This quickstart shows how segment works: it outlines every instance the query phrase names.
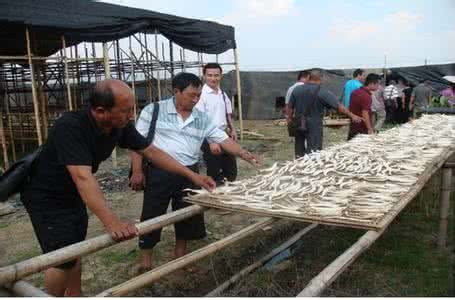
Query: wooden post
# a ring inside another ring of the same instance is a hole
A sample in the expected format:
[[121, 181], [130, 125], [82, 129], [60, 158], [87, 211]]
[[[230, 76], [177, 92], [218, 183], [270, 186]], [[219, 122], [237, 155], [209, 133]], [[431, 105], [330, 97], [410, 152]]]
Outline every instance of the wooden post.
[[25, 297], [51, 297], [51, 296], [40, 289], [36, 287], [25, 281], [20, 280], [12, 284], [7, 285], [7, 289], [8, 289], [13, 292], [14, 296]]
[[288, 248], [300, 239], [306, 234], [318, 226], [317, 224], [311, 224], [300, 231], [284, 243], [279, 246], [263, 257], [259, 260], [247, 267], [243, 269], [238, 273], [233, 276], [215, 289], [206, 295], [206, 297], [214, 297], [218, 296], [230, 286], [234, 283], [238, 281], [238, 280], [252, 272], [258, 268], [266, 264], [268, 261]]
[[347, 267], [353, 263], [358, 256], [369, 248], [382, 234], [385, 228], [379, 231], [369, 231], [366, 233], [354, 244], [346, 251], [336, 259], [320, 273], [310, 281], [308, 285], [296, 297], [316, 297], [320, 295]]
[[172, 261], [167, 263], [117, 286], [109, 289], [96, 296], [99, 297], [110, 297], [121, 296], [138, 289], [158, 280], [162, 277], [210, 255], [230, 245], [235, 242], [260, 230], [264, 227], [276, 221], [272, 218], [267, 218], [266, 220], [260, 221], [241, 230], [225, 238]]
[[31, 47], [30, 42], [30, 37], [28, 28], [26, 28], [26, 33], [27, 51], [29, 67], [30, 68], [32, 95], [33, 99], [34, 113], [36, 126], [38, 141], [38, 145], [42, 145], [43, 141], [41, 127], [41, 123], [39, 117], [39, 109], [37, 96], [36, 87], [35, 77], [32, 59]]
[[[158, 101], [162, 100], [161, 99], [161, 90], [160, 75], [160, 71], [158, 68], [157, 75], [157, 81]], [[155, 30], [155, 46], [156, 56], [158, 59], [159, 55], [158, 38], [158, 30]]]
[[[62, 248], [18, 263], [0, 268], [0, 286], [10, 282], [16, 281], [30, 275], [85, 255], [108, 247], [117, 243], [113, 240], [109, 234], [103, 234], [103, 235]], [[163, 227], [184, 220], [198, 214], [208, 209], [197, 205], [193, 205], [182, 209], [136, 224], [140, 235], [146, 234]]]
[[242, 105], [242, 97], [241, 90], [240, 73], [238, 55], [238, 51], [236, 47], [234, 50], [234, 54], [236, 73], [236, 82], [237, 88], [238, 106], [240, 134], [240, 139], [242, 142], [243, 138], [243, 126]]
[[[111, 76], [109, 59], [109, 55], [108, 50], [107, 43], [103, 43], [103, 58], [104, 64], [105, 78], [110, 80]], [[112, 153], [112, 157], [113, 167], [114, 169], [118, 167], [116, 146]]]
[[135, 86], [135, 67], [133, 57], [133, 53], [131, 41], [131, 35], [129, 38], [129, 46], [130, 54], [131, 60], [130, 58], [131, 64], [131, 77], [132, 89], [134, 97], [134, 120], [136, 124], [137, 116], [137, 102]]
[[441, 194], [440, 215], [440, 219], [438, 241], [438, 248], [443, 251], [446, 250], [447, 242], [448, 223], [448, 219], [450, 208], [450, 200], [452, 184], [452, 168], [442, 168], [442, 185]]
[[62, 44], [64, 57], [63, 58], [64, 62], [65, 76], [65, 82], [68, 100], [69, 110], [71, 111], [73, 110], [73, 106], [71, 90], [70, 85], [69, 78], [68, 61], [67, 56], [66, 41], [64, 36], [62, 36]]
[[0, 135], [2, 146], [3, 152], [4, 168], [5, 172], [9, 167], [8, 151], [6, 142], [6, 138], [4, 132], [3, 119], [2, 112], [0, 109]]
[[171, 77], [171, 81], [174, 77], [174, 57], [173, 44], [171, 40], [169, 40], [169, 47], [170, 63], [170, 67]]

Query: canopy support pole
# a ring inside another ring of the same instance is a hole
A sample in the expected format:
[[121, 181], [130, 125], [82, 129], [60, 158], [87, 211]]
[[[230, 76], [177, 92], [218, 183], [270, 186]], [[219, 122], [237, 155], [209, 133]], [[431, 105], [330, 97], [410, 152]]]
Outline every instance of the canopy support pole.
[[41, 125], [39, 117], [39, 110], [37, 94], [36, 90], [36, 86], [34, 70], [33, 66], [31, 48], [30, 41], [30, 37], [28, 27], [26, 29], [27, 53], [28, 57], [29, 68], [30, 68], [32, 96], [33, 100], [34, 112], [36, 126], [38, 141], [38, 145], [43, 145], [42, 130]]
[[[108, 47], [106, 42], [104, 42], [103, 45], [103, 58], [104, 64], [105, 78], [107, 79], [111, 79], [111, 74], [110, 69], [109, 58]], [[112, 159], [113, 167], [115, 170], [118, 166], [117, 157], [117, 151], [116, 146], [113, 150], [112, 155]]]
[[69, 111], [72, 111], [73, 109], [72, 97], [70, 85], [69, 78], [68, 61], [67, 56], [66, 41], [64, 36], [62, 36], [62, 44], [64, 56], [63, 58], [64, 62], [65, 74], [65, 82], [67, 93], [69, 109]]
[[[162, 100], [161, 99], [161, 85], [160, 74], [160, 70], [157, 70], [157, 85], [158, 97], [158, 101]], [[155, 30], [155, 48], [156, 56], [158, 59], [159, 55], [158, 38], [158, 30]]]
[[438, 241], [438, 248], [442, 251], [446, 250], [447, 242], [448, 223], [448, 219], [450, 208], [450, 204], [452, 181], [452, 168], [442, 168], [442, 181], [441, 192], [440, 215], [440, 219]]
[[240, 140], [243, 141], [243, 125], [242, 104], [242, 96], [241, 89], [240, 72], [238, 56], [238, 52], [237, 48], [234, 48], [234, 54], [236, 73], [236, 84], [237, 88], [238, 106], [239, 117], [240, 135]]

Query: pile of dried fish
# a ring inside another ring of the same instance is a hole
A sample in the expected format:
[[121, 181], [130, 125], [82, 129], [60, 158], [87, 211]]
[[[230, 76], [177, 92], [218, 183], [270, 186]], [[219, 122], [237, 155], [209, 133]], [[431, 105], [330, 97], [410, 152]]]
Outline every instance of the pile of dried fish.
[[309, 217], [314, 217], [333, 220], [354, 222], [360, 224], [375, 223], [381, 220], [417, 182], [418, 178], [432, 161], [440, 156], [443, 151], [455, 146], [455, 117], [440, 115], [425, 115], [419, 119], [376, 135], [360, 135], [348, 142], [319, 152], [315, 152], [293, 161], [277, 162], [271, 167], [260, 171], [258, 175], [248, 179], [229, 183], [211, 193], [196, 191], [196, 195], [188, 196], [190, 201], [195, 202], [202, 197], [207, 198], [229, 207], [236, 206]]

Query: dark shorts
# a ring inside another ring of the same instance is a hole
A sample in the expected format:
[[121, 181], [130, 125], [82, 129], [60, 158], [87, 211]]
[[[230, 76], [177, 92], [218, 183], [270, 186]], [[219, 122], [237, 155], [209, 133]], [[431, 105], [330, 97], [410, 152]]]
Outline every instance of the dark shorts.
[[[144, 193], [143, 210], [142, 208], [141, 222], [150, 219], [160, 216], [166, 213], [169, 204], [172, 200], [172, 207], [173, 211], [184, 208], [192, 204], [183, 201], [183, 197], [188, 193], [182, 191], [187, 188], [195, 188], [194, 184], [184, 177], [169, 173], [157, 168], [151, 167], [146, 168], [146, 185]], [[195, 240], [204, 238], [206, 234], [203, 214], [199, 214], [174, 224], [176, 240]], [[139, 247], [142, 249], [151, 249], [160, 241], [161, 233], [161, 228], [148, 234], [144, 235], [139, 238]], [[197, 166], [191, 166], [190, 169], [197, 172], [198, 170]]]
[[[47, 253], [85, 240], [87, 232], [88, 222], [88, 217], [85, 205], [81, 203], [77, 205], [67, 205], [64, 199], [55, 199], [48, 195], [34, 191], [26, 191], [23, 195], [22, 199], [30, 218], [36, 235], [43, 253]], [[77, 260], [73, 260], [57, 266], [55, 268], [66, 269], [70, 269], [76, 264]]]

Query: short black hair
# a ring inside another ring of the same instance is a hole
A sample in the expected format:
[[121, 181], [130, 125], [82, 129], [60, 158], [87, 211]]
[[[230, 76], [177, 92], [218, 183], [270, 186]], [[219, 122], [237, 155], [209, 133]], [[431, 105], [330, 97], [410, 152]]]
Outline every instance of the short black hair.
[[185, 72], [181, 72], [174, 76], [172, 80], [172, 87], [173, 89], [177, 89], [180, 91], [182, 91], [190, 85], [197, 88], [201, 86], [202, 86], [202, 82], [200, 78], [194, 74]]
[[98, 107], [101, 107], [109, 111], [114, 107], [115, 103], [115, 101], [111, 86], [107, 85], [102, 87], [96, 86], [94, 87], [89, 96], [89, 105], [91, 109], [94, 109]]
[[308, 70], [303, 70], [298, 73], [297, 81], [298, 81], [302, 78], [309, 77], [310, 75], [310, 71]]
[[364, 70], [362, 69], [356, 69], [353, 74], [353, 78], [359, 77], [358, 76], [363, 74], [364, 72]]
[[367, 86], [370, 84], [375, 84], [379, 82], [380, 80], [380, 75], [373, 73], [369, 73], [371, 74], [368, 74], [365, 80], [365, 81], [364, 85]]
[[207, 63], [205, 66], [204, 64], [203, 71], [204, 76], [206, 74], [206, 70], [209, 69], [219, 69], [221, 74], [223, 71], [222, 72], [222, 67], [217, 63], [213, 63], [213, 62], [211, 63]]

